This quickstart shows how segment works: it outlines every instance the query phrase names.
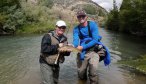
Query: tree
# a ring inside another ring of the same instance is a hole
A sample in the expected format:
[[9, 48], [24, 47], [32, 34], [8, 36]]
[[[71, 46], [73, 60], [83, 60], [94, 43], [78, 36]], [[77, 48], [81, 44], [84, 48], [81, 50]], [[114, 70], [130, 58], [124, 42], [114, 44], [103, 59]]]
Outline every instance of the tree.
[[119, 12], [117, 7], [116, 4], [115, 0], [113, 0], [113, 7], [114, 9], [110, 11], [110, 13], [108, 15], [108, 20], [106, 22], [106, 26], [108, 29], [118, 31], [119, 29]]
[[110, 11], [109, 16], [108, 14], [108, 19], [106, 23], [106, 27], [107, 25], [108, 29], [112, 29], [113, 30], [125, 32], [133, 34], [142, 35], [146, 35], [146, 12], [145, 10], [146, 6], [146, 2], [143, 0], [123, 0], [123, 2], [121, 6], [119, 13], [115, 4], [115, 0], [114, 1], [114, 9]]
[[3, 12], [7, 10], [7, 8], [12, 6], [15, 5], [18, 7], [20, 7], [20, 5], [19, 0], [0, 0], [0, 12]]
[[120, 30], [125, 31], [127, 31], [131, 33], [144, 33], [142, 34], [146, 33], [146, 23], [145, 25], [146, 21], [146, 17], [145, 15], [146, 13], [145, 8], [146, 6], [146, 2], [143, 0], [123, 0], [123, 3], [120, 9]]

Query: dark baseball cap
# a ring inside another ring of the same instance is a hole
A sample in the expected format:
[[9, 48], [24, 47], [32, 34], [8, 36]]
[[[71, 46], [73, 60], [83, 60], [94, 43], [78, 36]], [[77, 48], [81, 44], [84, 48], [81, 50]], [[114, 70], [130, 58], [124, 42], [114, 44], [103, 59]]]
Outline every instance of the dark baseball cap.
[[84, 10], [80, 10], [78, 11], [77, 12], [77, 16], [84, 15], [86, 16], [86, 12]]

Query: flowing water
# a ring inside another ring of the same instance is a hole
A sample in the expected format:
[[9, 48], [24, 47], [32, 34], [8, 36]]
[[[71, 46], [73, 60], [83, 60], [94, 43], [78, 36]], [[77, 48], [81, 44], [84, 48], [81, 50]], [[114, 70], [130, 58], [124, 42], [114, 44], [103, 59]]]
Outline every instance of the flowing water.
[[[20, 35], [22, 36], [4, 36], [0, 37], [0, 84], [40, 84], [41, 80], [39, 66], [39, 56], [41, 39], [43, 35], [24, 35], [26, 36]], [[100, 28], [99, 30], [102, 37], [102, 41], [109, 49], [111, 53], [112, 61], [111, 65], [109, 66], [104, 66], [103, 62], [100, 62], [99, 68], [97, 74], [98, 72], [99, 80], [99, 84], [145, 84], [146, 82], [146, 76], [132, 71], [129, 69], [121, 68], [119, 64], [117, 64], [117, 61], [123, 59], [127, 59], [136, 58], [140, 55], [146, 54], [146, 39], [133, 36], [125, 35], [105, 30], [106, 29]], [[75, 62], [76, 57], [76, 53], [72, 53], [69, 57], [66, 57], [66, 59], [64, 63], [60, 65], [61, 69], [60, 71], [59, 84], [88, 84], [86, 83], [78, 80], [77, 74], [76, 61]], [[70, 44], [72, 40], [72, 33], [68, 33], [67, 35], [69, 39]]]

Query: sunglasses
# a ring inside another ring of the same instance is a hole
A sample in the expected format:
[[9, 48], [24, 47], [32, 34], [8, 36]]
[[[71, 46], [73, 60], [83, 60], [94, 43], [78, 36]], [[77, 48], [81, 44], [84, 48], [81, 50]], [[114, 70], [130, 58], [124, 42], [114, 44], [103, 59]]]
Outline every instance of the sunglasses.
[[77, 16], [77, 18], [85, 18], [87, 16], [85, 15], [81, 15]]
[[59, 29], [66, 29], [66, 26], [59, 26], [61, 27], [58, 26]]

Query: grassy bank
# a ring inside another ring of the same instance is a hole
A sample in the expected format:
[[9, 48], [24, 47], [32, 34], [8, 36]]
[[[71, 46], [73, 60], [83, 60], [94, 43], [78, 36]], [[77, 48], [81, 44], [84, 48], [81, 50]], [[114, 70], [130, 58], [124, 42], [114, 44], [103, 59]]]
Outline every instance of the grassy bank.
[[[15, 34], [40, 34], [46, 32], [48, 32], [50, 30], [54, 30], [56, 25], [54, 24], [56, 24], [56, 20], [53, 20], [47, 23], [34, 23], [27, 25], [26, 25], [21, 28], [17, 30]], [[75, 24], [76, 25], [78, 24], [75, 23], [69, 24], [71, 23], [66, 21], [67, 27], [68, 28], [73, 28]]]
[[146, 55], [142, 56], [141, 55], [138, 59], [134, 60], [121, 61], [118, 63], [120, 63], [125, 66], [132, 68], [146, 75]]
[[24, 26], [16, 31], [16, 34], [27, 34], [38, 33], [36, 34], [40, 33], [43, 33], [49, 31], [47, 30], [51, 30], [55, 28], [55, 26], [54, 22], [50, 23], [46, 24], [48, 23], [35, 23], [27, 25]]

